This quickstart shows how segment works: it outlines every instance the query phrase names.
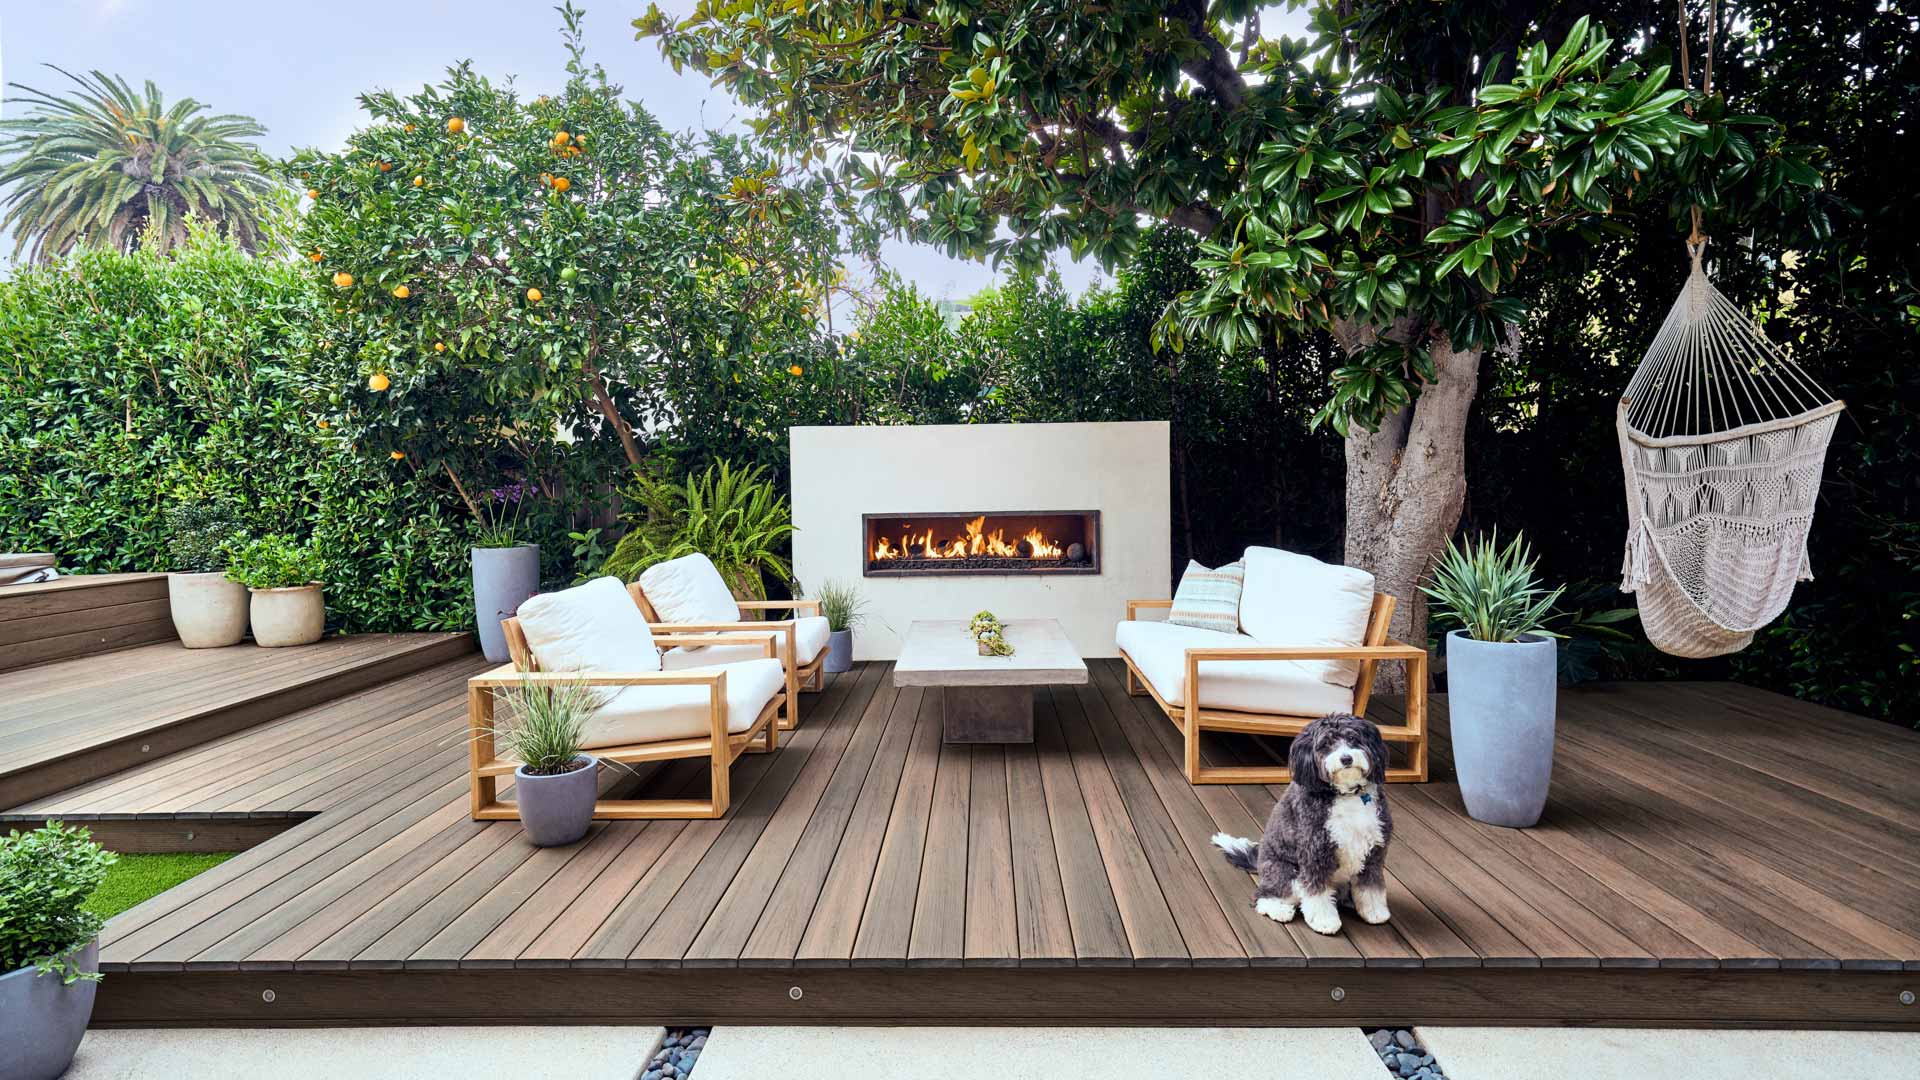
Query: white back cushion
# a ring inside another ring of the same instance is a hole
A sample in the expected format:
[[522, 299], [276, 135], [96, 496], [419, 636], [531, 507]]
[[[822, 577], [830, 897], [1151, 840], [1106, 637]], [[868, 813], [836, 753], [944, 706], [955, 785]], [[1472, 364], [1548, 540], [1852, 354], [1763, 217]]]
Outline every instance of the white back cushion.
[[737, 604], [717, 569], [705, 554], [696, 553], [650, 566], [640, 575], [639, 582], [648, 600], [663, 622], [671, 624], [710, 624], [739, 622], [741, 617]]
[[[1240, 629], [1261, 644], [1275, 646], [1355, 646], [1363, 644], [1374, 593], [1374, 577], [1365, 571], [1323, 562], [1304, 555], [1266, 547], [1249, 547], [1245, 552], [1246, 574], [1240, 605]], [[1352, 687], [1358, 676], [1358, 661], [1305, 661], [1323, 681], [1343, 687]]]
[[653, 672], [662, 669], [659, 654], [648, 625], [624, 585], [615, 577], [605, 576], [565, 590], [537, 595], [521, 604], [518, 617], [530, 649], [542, 670], [617, 673]]

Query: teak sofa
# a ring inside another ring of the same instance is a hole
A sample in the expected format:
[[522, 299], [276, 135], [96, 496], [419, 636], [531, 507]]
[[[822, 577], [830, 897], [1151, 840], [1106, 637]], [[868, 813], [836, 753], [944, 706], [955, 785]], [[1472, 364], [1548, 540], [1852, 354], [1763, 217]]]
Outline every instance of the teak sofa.
[[[1407, 665], [1408, 686], [1403, 724], [1377, 725], [1384, 740], [1405, 745], [1408, 764], [1387, 769], [1388, 782], [1424, 782], [1428, 776], [1426, 715], [1427, 651], [1389, 638], [1388, 627], [1397, 599], [1375, 591], [1364, 615], [1364, 628], [1350, 644], [1325, 644], [1321, 634], [1312, 645], [1253, 639], [1242, 628], [1233, 632], [1171, 627], [1149, 633], [1142, 627], [1129, 628], [1143, 610], [1172, 609], [1174, 600], [1130, 600], [1116, 637], [1130, 695], [1149, 696], [1183, 734], [1185, 775], [1192, 784], [1286, 783], [1291, 773], [1285, 765], [1203, 765], [1199, 734], [1212, 731], [1291, 737], [1322, 715], [1343, 710], [1364, 717], [1378, 663], [1397, 660]], [[1303, 662], [1356, 661], [1351, 687], [1329, 683]], [[1261, 552], [1287, 556], [1289, 573], [1314, 560], [1266, 549], [1251, 548], [1249, 561]], [[1292, 661], [1285, 669], [1272, 664], [1242, 674], [1224, 666], [1264, 661]], [[1293, 580], [1281, 595], [1293, 598], [1309, 590], [1309, 586]], [[1372, 577], [1345, 568], [1328, 568], [1358, 576], [1370, 592]], [[1247, 593], [1241, 603], [1262, 603], [1274, 590], [1267, 597]]]
[[[575, 682], [616, 689], [615, 695], [631, 695], [635, 690], [658, 691], [602, 709], [615, 715], [597, 738], [589, 737], [582, 749], [603, 760], [625, 764], [695, 758], [709, 759], [710, 794], [707, 799], [599, 800], [594, 809], [595, 819], [720, 818], [730, 805], [729, 768], [744, 752], [771, 752], [778, 747], [778, 718], [791, 708], [791, 676], [776, 659], [776, 638], [767, 634], [648, 635], [636, 607], [628, 627], [608, 626], [621, 640], [613, 645], [643, 659], [654, 656], [654, 670], [607, 670], [597, 666], [544, 671], [520, 616], [502, 620], [512, 662], [469, 679], [471, 811], [475, 820], [518, 820], [518, 808], [497, 798], [498, 778], [512, 774], [519, 762], [498, 758], [493, 734], [496, 690], [529, 684]], [[743, 662], [677, 670], [658, 669], [658, 649], [689, 645], [743, 647], [758, 655]], [[616, 581], [608, 577], [565, 592], [572, 593], [595, 587], [616, 597], [628, 597]], [[703, 702], [681, 689], [689, 687], [705, 688]], [[658, 737], [645, 737], [650, 725], [660, 730]]]

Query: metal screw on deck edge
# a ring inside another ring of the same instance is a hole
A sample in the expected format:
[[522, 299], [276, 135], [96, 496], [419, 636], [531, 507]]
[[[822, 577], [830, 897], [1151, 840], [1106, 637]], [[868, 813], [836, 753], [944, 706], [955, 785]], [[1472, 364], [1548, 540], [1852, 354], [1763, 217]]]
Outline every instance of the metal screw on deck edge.
[[1330, 995], [1331, 999], [1336, 1002], [1343, 1001], [1346, 996], [1346, 992], [1343, 987], [1336, 986], [1331, 990]]
[[791, 999], [797, 1001], [801, 999], [803, 995], [802, 988], [795, 986], [789, 989], [788, 994]]
[[1899, 993], [1898, 998], [1899, 1002], [1904, 1006], [1911, 1006], [1915, 1004], [1916, 996], [1914, 992], [1910, 990], [1904, 990]]
[[264, 1003], [273, 1003], [276, 999], [276, 992], [270, 988], [262, 991], [261, 997]]

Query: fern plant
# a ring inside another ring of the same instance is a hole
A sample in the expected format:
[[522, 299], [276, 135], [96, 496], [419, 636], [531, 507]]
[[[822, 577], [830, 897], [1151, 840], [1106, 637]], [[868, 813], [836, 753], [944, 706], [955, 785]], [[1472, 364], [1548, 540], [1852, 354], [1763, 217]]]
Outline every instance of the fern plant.
[[1502, 549], [1496, 535], [1462, 544], [1451, 540], [1433, 568], [1430, 585], [1420, 588], [1432, 601], [1434, 618], [1460, 626], [1472, 639], [1491, 642], [1513, 642], [1527, 634], [1560, 637], [1544, 626], [1565, 587], [1546, 590], [1535, 575], [1537, 561], [1519, 535]]
[[789, 505], [761, 465], [737, 469], [723, 461], [679, 482], [668, 478], [660, 466], [639, 470], [621, 494], [631, 509], [625, 516], [630, 527], [601, 570], [630, 582], [652, 564], [695, 553], [705, 554], [715, 565], [738, 599], [765, 599], [764, 575], [791, 582], [791, 567], [784, 552], [793, 528]]

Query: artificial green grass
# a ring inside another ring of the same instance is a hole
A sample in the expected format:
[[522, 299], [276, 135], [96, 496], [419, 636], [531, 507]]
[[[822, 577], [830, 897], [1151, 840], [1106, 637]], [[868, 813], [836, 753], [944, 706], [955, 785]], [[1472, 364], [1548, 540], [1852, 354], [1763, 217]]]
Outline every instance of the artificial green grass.
[[234, 852], [215, 853], [181, 853], [119, 854], [117, 863], [110, 868], [104, 881], [84, 905], [86, 909], [110, 918], [233, 857]]

